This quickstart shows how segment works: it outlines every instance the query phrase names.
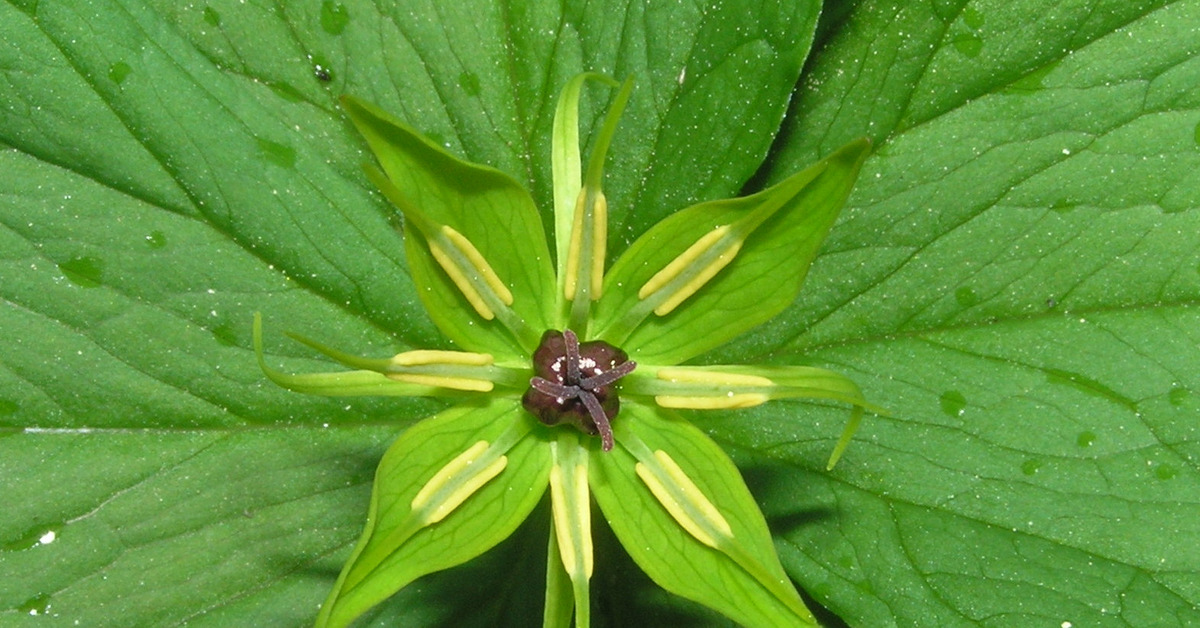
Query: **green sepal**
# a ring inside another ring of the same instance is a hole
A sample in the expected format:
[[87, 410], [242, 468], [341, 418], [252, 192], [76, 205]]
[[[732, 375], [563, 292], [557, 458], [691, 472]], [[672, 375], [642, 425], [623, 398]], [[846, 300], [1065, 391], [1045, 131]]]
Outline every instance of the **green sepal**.
[[390, 379], [378, 372], [370, 370], [358, 370], [339, 372], [291, 374], [274, 369], [267, 365], [263, 351], [261, 314], [255, 313], [253, 325], [253, 345], [259, 367], [269, 380], [280, 387], [297, 392], [322, 396], [455, 396], [464, 395], [462, 391], [397, 381]]
[[593, 80], [612, 86], [618, 86], [617, 82], [608, 76], [586, 71], [575, 76], [563, 87], [558, 98], [553, 125], [551, 158], [554, 193], [555, 234], [558, 284], [560, 295], [562, 291], [562, 279], [566, 269], [567, 249], [569, 245], [576, 202], [583, 184], [582, 161], [579, 133], [579, 114], [578, 109], [582, 88], [586, 80]]
[[[569, 578], [575, 612], [575, 628], [590, 628], [590, 581], [593, 558], [592, 541], [590, 488], [587, 483], [590, 452], [580, 444], [580, 434], [574, 430], [558, 429], [556, 433], [556, 440], [551, 445], [552, 468], [550, 481], [553, 530], [557, 541], [555, 554]], [[554, 476], [556, 472], [559, 477], [560, 489], [556, 494]], [[582, 490], [577, 493], [574, 489], [577, 481]], [[563, 544], [570, 554], [563, 554]]]
[[[406, 216], [406, 254], [417, 292], [435, 324], [461, 348], [501, 356], [526, 355], [536, 347], [540, 331], [550, 327], [553, 298], [554, 274], [541, 218], [529, 193], [507, 174], [495, 169], [458, 159], [405, 124], [368, 104], [348, 96], [342, 98], [343, 107], [376, 156], [388, 183], [379, 187]], [[426, 240], [435, 235], [429, 232], [444, 225], [456, 230], [470, 241], [513, 294], [512, 310], [530, 331], [522, 334], [505, 330], [501, 320], [484, 320], [433, 258]]]
[[[632, 92], [633, 84], [631, 77], [621, 85], [609, 77], [594, 73], [582, 73], [573, 78], [563, 89], [555, 113], [552, 156], [554, 183], [556, 252], [558, 257], [557, 282], [561, 326], [586, 332], [592, 304], [600, 296], [592, 290], [600, 290], [606, 258], [607, 236], [607, 205], [602, 189], [604, 163], [622, 113]], [[589, 79], [620, 88], [614, 97], [601, 127], [595, 135], [584, 178], [581, 183], [578, 124], [578, 107], [582, 84]]]
[[[848, 144], [824, 160], [762, 192], [743, 198], [700, 203], [671, 215], [647, 231], [619, 258], [605, 278], [604, 294], [595, 313], [596, 336], [626, 350], [632, 358], [645, 363], [677, 364], [722, 344], [777, 315], [795, 300], [810, 265], [845, 201], [869, 148], [869, 142], [863, 139]], [[734, 235], [744, 236], [741, 247], [732, 260], [674, 310], [663, 316], [653, 314], [637, 293], [652, 277], [710, 232], [722, 225], [731, 225]]]
[[[550, 464], [549, 447], [531, 431], [536, 422], [513, 398], [481, 399], [478, 405], [463, 404], [425, 420], [410, 428], [388, 449], [377, 470], [366, 528], [324, 605], [316, 623], [318, 627], [342, 627], [419, 577], [454, 566], [476, 557], [509, 536], [533, 509], [546, 489]], [[418, 519], [411, 506], [413, 499], [436, 473], [475, 443], [482, 440], [503, 451], [508, 460], [504, 469], [438, 522], [425, 524]]]
[[[640, 568], [666, 590], [705, 605], [746, 626], [816, 626], [816, 622], [799, 597], [779, 562], [766, 522], [736, 467], [720, 447], [695, 427], [665, 410], [627, 402], [613, 425], [617, 446], [607, 454], [593, 457], [590, 472], [592, 492], [612, 530]], [[635, 464], [654, 450], [666, 451], [728, 522], [733, 538], [722, 542], [717, 549], [701, 543], [676, 522], [635, 472]]]

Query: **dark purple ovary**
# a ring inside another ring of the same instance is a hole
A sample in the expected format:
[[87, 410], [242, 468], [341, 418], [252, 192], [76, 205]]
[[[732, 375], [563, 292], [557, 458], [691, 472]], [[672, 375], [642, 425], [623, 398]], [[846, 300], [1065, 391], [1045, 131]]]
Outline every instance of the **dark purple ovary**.
[[532, 357], [534, 372], [530, 387], [522, 398], [522, 405], [543, 423], [552, 426], [567, 422], [588, 435], [601, 435], [603, 451], [610, 451], [613, 445], [611, 421], [618, 414], [620, 403], [614, 387], [616, 381], [633, 371], [636, 366], [622, 350], [602, 341], [579, 342], [576, 334], [570, 330], [549, 330], [544, 333]]

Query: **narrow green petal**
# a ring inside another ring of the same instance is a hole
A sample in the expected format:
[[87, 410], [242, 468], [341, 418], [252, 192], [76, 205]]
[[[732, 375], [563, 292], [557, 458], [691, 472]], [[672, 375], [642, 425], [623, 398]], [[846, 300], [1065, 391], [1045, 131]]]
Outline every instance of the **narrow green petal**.
[[603, 456], [592, 457], [592, 493], [617, 537], [638, 565], [659, 585], [672, 592], [710, 607], [745, 626], [816, 626], [815, 620], [805, 606], [779, 563], [766, 522], [732, 462], [719, 446], [688, 422], [666, 415], [662, 409], [630, 403], [623, 405], [621, 419], [613, 423], [618, 446]]
[[626, 80], [614, 98], [601, 128], [596, 135], [584, 180], [580, 181], [578, 122], [578, 106], [582, 84], [587, 78], [617, 86], [611, 78], [592, 73], [585, 73], [577, 76], [563, 89], [556, 112], [552, 154], [555, 179], [555, 218], [558, 261], [559, 312], [564, 315], [563, 326], [578, 330], [585, 334], [592, 303], [602, 295], [607, 239], [607, 202], [602, 190], [604, 162], [621, 115], [632, 91], [632, 80]]
[[343, 107], [376, 156], [383, 173], [368, 168], [369, 177], [406, 217], [406, 254], [419, 295], [437, 326], [462, 348], [502, 356], [526, 354], [535, 347], [542, 330], [548, 328], [555, 301], [550, 293], [555, 279], [541, 219], [528, 192], [509, 176], [492, 168], [466, 162], [450, 154], [403, 123], [372, 106], [350, 97], [343, 97]]
[[593, 548], [591, 526], [591, 507], [588, 479], [588, 450], [581, 446], [578, 433], [572, 430], [558, 430], [558, 439], [551, 444], [551, 460], [550, 484], [554, 532], [557, 542], [557, 553], [564, 569], [571, 580], [575, 611], [575, 628], [587, 628], [590, 624], [590, 580], [593, 570]]
[[632, 358], [644, 363], [677, 364], [724, 343], [775, 316], [794, 301], [810, 265], [844, 203], [870, 146], [865, 139], [849, 144], [821, 162], [760, 193], [744, 198], [703, 203], [675, 213], [650, 229], [619, 258], [605, 278], [604, 295], [595, 311], [594, 336], [626, 349]]
[[261, 314], [255, 313], [253, 325], [253, 345], [260, 368], [270, 381], [281, 387], [301, 393], [325, 396], [443, 396], [461, 394], [462, 389], [395, 380], [373, 370], [359, 370], [339, 372], [294, 374], [279, 371], [267, 365], [263, 351]]
[[556, 531], [552, 519], [548, 547], [547, 560], [545, 604], [543, 616], [543, 628], [570, 628], [575, 606], [574, 601], [574, 588], [570, 578], [564, 568], [560, 554]]
[[457, 565], [481, 554], [511, 534], [537, 504], [547, 485], [550, 463], [549, 450], [541, 440], [529, 433], [535, 423], [513, 399], [489, 399], [476, 406], [459, 406], [421, 422], [408, 430], [388, 449], [377, 471], [366, 529], [317, 618], [317, 626], [344, 626], [418, 577]]

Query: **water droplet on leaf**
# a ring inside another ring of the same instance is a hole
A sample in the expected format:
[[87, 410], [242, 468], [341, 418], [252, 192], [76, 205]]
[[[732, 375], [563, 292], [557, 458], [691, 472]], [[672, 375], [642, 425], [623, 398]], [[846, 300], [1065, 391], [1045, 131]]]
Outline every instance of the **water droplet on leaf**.
[[132, 70], [131, 66], [124, 62], [119, 61], [112, 64], [109, 68], [108, 76], [112, 81], [118, 85], [122, 83]]
[[202, 12], [204, 21], [211, 26], [218, 27], [222, 21], [218, 12], [210, 6], [206, 6]]
[[942, 412], [949, 416], [957, 418], [962, 416], [965, 412], [965, 408], [967, 404], [965, 397], [961, 392], [954, 390], [943, 392], [940, 398], [940, 403]]
[[339, 35], [344, 31], [349, 19], [349, 13], [345, 6], [332, 0], [325, 0], [322, 4], [320, 15], [320, 20], [322, 28], [325, 32], [331, 35]]
[[99, 259], [91, 256], [79, 256], [59, 264], [58, 267], [65, 277], [78, 286], [86, 288], [92, 288], [100, 286], [104, 263]]

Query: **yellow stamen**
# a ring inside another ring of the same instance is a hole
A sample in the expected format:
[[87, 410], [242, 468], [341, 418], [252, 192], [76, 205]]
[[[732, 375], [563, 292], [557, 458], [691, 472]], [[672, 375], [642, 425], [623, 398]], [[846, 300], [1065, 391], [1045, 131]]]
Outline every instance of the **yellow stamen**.
[[[487, 320], [492, 320], [495, 315], [491, 307], [479, 292], [479, 288], [486, 286], [495, 299], [505, 305], [512, 305], [513, 297], [510, 291], [476, 248], [466, 237], [449, 226], [443, 225], [439, 233], [427, 239], [431, 254], [479, 315]], [[473, 270], [478, 277], [478, 281], [473, 281], [466, 274]], [[450, 254], [446, 249], [446, 244], [453, 248], [454, 255]]]
[[[657, 450], [654, 454], [657, 470], [642, 462], [635, 464], [635, 471], [667, 511], [686, 531], [703, 544], [716, 548], [719, 542], [718, 536], [728, 539], [733, 536], [730, 526], [716, 508], [665, 451]], [[670, 485], [664, 484], [665, 479]]]
[[684, 396], [664, 395], [656, 396], [655, 401], [659, 406], [667, 408], [696, 409], [706, 410], [717, 409], [735, 409], [752, 407], [763, 404], [770, 399], [768, 395], [759, 393], [730, 393], [723, 396]]
[[[487, 451], [490, 443], [480, 440], [445, 465], [427, 482], [413, 499], [410, 505], [413, 511], [424, 511], [421, 516], [422, 525], [429, 525], [440, 521], [480, 488], [503, 470], [507, 463], [507, 456], [500, 456], [481, 469], [475, 464], [480, 455]], [[435, 497], [440, 499], [433, 503]]]
[[579, 258], [582, 246], [582, 227], [584, 219], [586, 196], [586, 188], [582, 188], [578, 194], [573, 220], [565, 270], [564, 287], [564, 297], [569, 300], [574, 300], [577, 288], [577, 279], [579, 272]]
[[485, 366], [493, 364], [493, 357], [489, 354], [454, 351], [422, 350], [416, 350], [398, 354], [392, 358], [392, 363], [398, 366], [421, 366], [435, 364], [442, 364], [472, 366]]
[[607, 203], [606, 198], [602, 192], [597, 192], [593, 209], [593, 227], [592, 242], [593, 246], [592, 257], [591, 292], [590, 299], [597, 300], [602, 296], [602, 288], [606, 250], [607, 232]]
[[774, 387], [774, 382], [766, 377], [748, 374], [730, 373], [704, 369], [681, 367], [660, 368], [655, 375], [660, 379], [675, 382], [705, 384], [723, 387]]
[[490, 392], [494, 386], [493, 382], [489, 380], [461, 377], [408, 373], [385, 373], [386, 377], [392, 380], [427, 386], [479, 392]]
[[[741, 246], [741, 240], [727, 241], [726, 237], [731, 231], [730, 225], [722, 225], [706, 234], [647, 281], [640, 289], [638, 295], [641, 300], [661, 292], [661, 290], [687, 272], [690, 276], [683, 285], [677, 287], [654, 308], [655, 315], [663, 316], [671, 312], [681, 303], [697, 291], [707, 282], [734, 259]], [[703, 258], [709, 258], [703, 266], [696, 266]]]
[[502, 303], [506, 305], [513, 305], [513, 296], [509, 289], [501, 280], [486, 260], [469, 240], [451, 227], [443, 225], [442, 232], [459, 250], [471, 264], [485, 282], [492, 290]]
[[486, 320], [493, 320], [495, 315], [472, 285], [458, 266], [451, 259], [435, 239], [428, 242], [431, 254], [479, 315]]
[[558, 506], [565, 503], [565, 496], [562, 484], [562, 474], [561, 467], [556, 464], [551, 469], [549, 479], [552, 503], [552, 514], [555, 526], [557, 541], [561, 558], [564, 568], [568, 574], [575, 574], [576, 558], [573, 544], [569, 538], [570, 523], [567, 508]]
[[[584, 577], [590, 579], [593, 571], [593, 546], [590, 531], [590, 506], [587, 479], [587, 468], [582, 464], [577, 464], [573, 473], [572, 486], [564, 488], [561, 468], [557, 465], [551, 468], [550, 485], [552, 501], [552, 514], [555, 522], [556, 538], [564, 568], [570, 574], [577, 575], [577, 569], [581, 566]], [[580, 547], [576, 547], [571, 535], [572, 529], [580, 534]], [[567, 501], [565, 492], [568, 488], [573, 492], [572, 501]], [[573, 514], [568, 508], [568, 504], [573, 504], [577, 510]], [[572, 523], [572, 513], [578, 520]]]

